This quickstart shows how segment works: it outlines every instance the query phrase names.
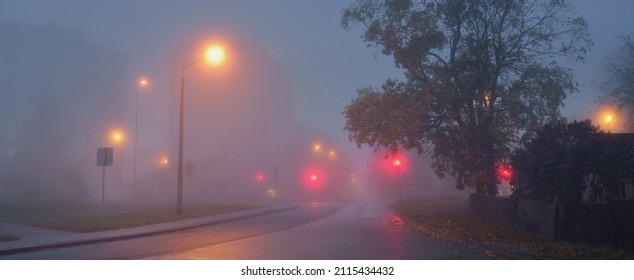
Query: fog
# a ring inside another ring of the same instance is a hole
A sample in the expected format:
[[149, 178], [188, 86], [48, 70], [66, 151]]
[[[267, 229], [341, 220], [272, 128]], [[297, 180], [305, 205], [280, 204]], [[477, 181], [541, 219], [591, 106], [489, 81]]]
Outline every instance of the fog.
[[71, 196], [84, 197], [90, 195], [95, 169], [86, 167], [96, 164], [96, 150], [104, 136], [107, 127], [124, 122], [124, 96], [126, 81], [126, 62], [124, 54], [93, 45], [80, 34], [55, 25], [32, 27], [12, 21], [2, 20], [0, 24], [0, 32], [3, 36], [3, 42], [0, 46], [2, 66], [0, 70], [0, 122], [2, 134], [0, 140], [1, 153], [0, 160], [0, 180], [2, 197], [63, 198]]
[[[86, 1], [2, 1], [0, 2], [0, 198], [7, 199], [98, 200], [101, 195], [102, 168], [97, 166], [96, 151], [99, 147], [114, 147], [114, 165], [105, 168], [106, 198], [110, 201], [175, 201], [178, 140], [178, 105], [182, 67], [198, 60], [206, 43], [219, 38], [228, 45], [228, 61], [220, 68], [199, 63], [185, 69], [184, 161], [186, 172], [184, 179], [184, 202], [248, 201], [253, 202], [292, 201], [392, 201], [401, 198], [452, 198], [465, 196], [469, 193], [456, 191], [452, 178], [438, 179], [430, 167], [430, 159], [407, 153], [408, 165], [399, 174], [385, 164], [384, 152], [375, 153], [367, 147], [359, 149], [347, 139], [342, 111], [356, 95], [356, 89], [368, 86], [378, 87], [388, 78], [402, 79], [402, 72], [394, 67], [394, 62], [360, 40], [362, 29], [343, 30], [340, 25], [340, 11], [351, 3], [344, 1], [119, 1], [97, 3]], [[599, 106], [593, 102], [598, 96], [602, 59], [616, 49], [618, 37], [632, 32], [631, 1], [617, 1], [612, 5], [595, 6], [593, 1], [574, 1], [579, 15], [587, 18], [595, 45], [585, 64], [576, 64], [574, 70], [580, 83], [580, 93], [569, 98], [562, 112], [571, 119], [592, 118]], [[147, 85], [138, 85], [141, 78], [147, 79]], [[115, 132], [120, 133], [119, 140], [112, 139]]]
[[[0, 31], [6, 39], [1, 46], [2, 62], [0, 77], [2, 126], [0, 192], [3, 199], [100, 200], [102, 168], [96, 165], [96, 148], [114, 147], [114, 165], [105, 167], [106, 198], [111, 201], [144, 201], [175, 202], [178, 140], [178, 97], [182, 67], [196, 60], [201, 50], [195, 41], [174, 46], [166, 55], [169, 67], [163, 76], [143, 77], [148, 83], [140, 84], [136, 75], [129, 70], [130, 55], [91, 43], [83, 33], [55, 24], [33, 26], [10, 20], [1, 20]], [[393, 183], [396, 177], [371, 168], [376, 158], [370, 150], [358, 151], [356, 147], [307, 123], [300, 121], [294, 99], [298, 92], [294, 83], [296, 74], [262, 48], [250, 42], [232, 39], [227, 64], [217, 70], [201, 63], [185, 69], [184, 160], [184, 201], [189, 202], [247, 201], [339, 201], [396, 200], [399, 192]], [[408, 197], [432, 194], [429, 188], [430, 174], [408, 171], [400, 175], [406, 182]], [[135, 128], [136, 132], [136, 177], [135, 172]]]

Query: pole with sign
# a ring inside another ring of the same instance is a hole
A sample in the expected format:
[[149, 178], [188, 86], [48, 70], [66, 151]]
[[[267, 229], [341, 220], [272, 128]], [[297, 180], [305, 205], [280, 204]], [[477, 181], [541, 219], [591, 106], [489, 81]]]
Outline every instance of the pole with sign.
[[103, 148], [97, 148], [97, 166], [102, 166], [103, 169], [102, 174], [102, 192], [101, 221], [101, 226], [103, 226], [104, 215], [105, 195], [105, 166], [113, 166], [113, 147], [105, 147]]

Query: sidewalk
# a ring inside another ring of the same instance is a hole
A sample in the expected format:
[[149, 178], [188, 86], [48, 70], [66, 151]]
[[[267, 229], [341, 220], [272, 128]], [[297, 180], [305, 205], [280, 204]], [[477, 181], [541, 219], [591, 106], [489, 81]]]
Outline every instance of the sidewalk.
[[74, 246], [102, 242], [141, 237], [172, 232], [182, 230], [254, 217], [290, 210], [298, 206], [272, 206], [265, 208], [234, 212], [204, 217], [195, 218], [164, 223], [136, 227], [98, 232], [80, 233], [67, 232], [0, 222], [0, 232], [3, 234], [21, 238], [20, 240], [0, 242], [0, 255], [4, 255], [31, 251], [35, 251], [53, 248]]

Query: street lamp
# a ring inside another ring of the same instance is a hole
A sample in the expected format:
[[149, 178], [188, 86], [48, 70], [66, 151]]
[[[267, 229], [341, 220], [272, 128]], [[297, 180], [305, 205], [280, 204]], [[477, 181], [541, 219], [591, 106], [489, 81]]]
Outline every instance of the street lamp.
[[331, 159], [335, 159], [337, 156], [337, 154], [335, 150], [330, 150], [329, 155], [329, 156]]
[[607, 128], [608, 126], [608, 131], [611, 124], [614, 120], [614, 117], [612, 113], [607, 113], [604, 117], [604, 123], [605, 121]]
[[124, 137], [123, 132], [122, 132], [118, 130], [115, 130], [111, 132], [111, 139], [114, 144], [117, 144], [122, 143]]
[[[123, 131], [119, 129], [115, 129], [110, 131], [109, 138], [110, 138], [110, 142], [114, 147], [118, 148], [122, 148], [124, 143], [125, 137], [125, 135]], [[123, 163], [122, 156], [120, 156], [121, 159], [115, 162], [115, 167], [118, 166], [119, 180], [119, 186], [120, 190], [123, 183]], [[123, 152], [119, 154], [123, 155]]]
[[145, 87], [148, 83], [149, 82], [145, 79], [139, 79], [136, 86], [135, 110], [135, 120], [134, 143], [134, 165], [133, 169], [134, 183], [134, 188], [136, 191], [137, 185], [137, 155], [138, 123], [138, 103], [140, 87]]
[[157, 162], [160, 167], [167, 167], [169, 164], [169, 160], [167, 156], [160, 156]]
[[183, 149], [184, 115], [184, 92], [185, 82], [184, 75], [187, 68], [205, 60], [213, 66], [218, 66], [225, 61], [226, 55], [224, 48], [219, 45], [214, 45], [207, 49], [204, 57], [182, 67], [180, 85], [179, 118], [179, 128], [178, 151], [178, 158], [177, 189], [177, 215], [182, 215], [183, 201]]

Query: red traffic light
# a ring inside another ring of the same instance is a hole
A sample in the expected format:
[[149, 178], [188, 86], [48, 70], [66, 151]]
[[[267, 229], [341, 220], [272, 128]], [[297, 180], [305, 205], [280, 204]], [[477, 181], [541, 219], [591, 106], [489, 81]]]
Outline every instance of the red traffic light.
[[266, 176], [264, 172], [259, 172], [255, 174], [255, 180], [259, 183], [264, 183], [266, 180]]
[[407, 170], [408, 162], [407, 157], [404, 155], [400, 153], [395, 153], [397, 154], [392, 154], [388, 157], [386, 159], [384, 164], [384, 168], [387, 172], [392, 173], [399, 175], [405, 171]]
[[511, 166], [502, 166], [498, 168], [498, 175], [502, 180], [509, 181], [513, 175], [512, 170], [510, 167]]
[[303, 181], [304, 185], [310, 187], [319, 187], [324, 184], [325, 180], [325, 175], [321, 169], [313, 167], [312, 167], [305, 170], [302, 181]]

